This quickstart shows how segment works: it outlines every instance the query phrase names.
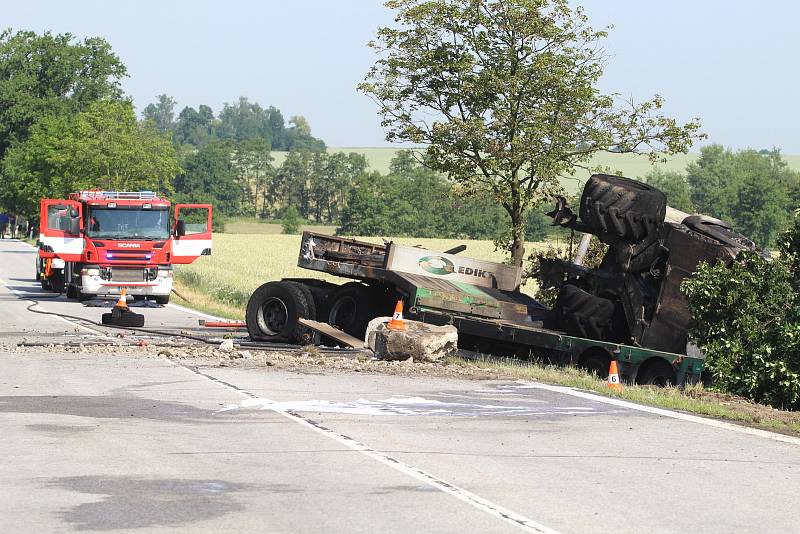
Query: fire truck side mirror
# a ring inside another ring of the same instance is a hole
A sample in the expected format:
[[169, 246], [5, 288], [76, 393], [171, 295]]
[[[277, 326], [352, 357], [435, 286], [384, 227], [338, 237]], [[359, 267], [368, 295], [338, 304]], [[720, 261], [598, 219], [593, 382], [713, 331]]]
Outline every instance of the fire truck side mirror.
[[80, 235], [80, 217], [74, 217], [70, 219], [68, 230], [68, 233], [72, 235]]
[[185, 220], [179, 218], [176, 222], [175, 233], [176, 237], [181, 237], [186, 235], [186, 233]]

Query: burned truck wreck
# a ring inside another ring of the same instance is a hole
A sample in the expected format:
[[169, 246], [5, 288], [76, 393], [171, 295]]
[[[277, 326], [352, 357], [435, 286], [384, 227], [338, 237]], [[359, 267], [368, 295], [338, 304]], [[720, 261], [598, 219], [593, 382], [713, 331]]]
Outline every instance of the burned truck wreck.
[[723, 221], [702, 215], [690, 215], [668, 207], [666, 196], [660, 191], [644, 183], [618, 176], [595, 174], [585, 184], [577, 215], [570, 209], [563, 197], [558, 197], [556, 207], [550, 214], [554, 224], [595, 236], [608, 247], [600, 265], [592, 269], [572, 262], [540, 257], [539, 279], [542, 286], [558, 288], [558, 295], [546, 327], [595, 340], [623, 343], [671, 353], [687, 354], [687, 334], [691, 319], [685, 298], [680, 289], [681, 282], [694, 272], [700, 262], [731, 262], [741, 250], [756, 250], [756, 245]]

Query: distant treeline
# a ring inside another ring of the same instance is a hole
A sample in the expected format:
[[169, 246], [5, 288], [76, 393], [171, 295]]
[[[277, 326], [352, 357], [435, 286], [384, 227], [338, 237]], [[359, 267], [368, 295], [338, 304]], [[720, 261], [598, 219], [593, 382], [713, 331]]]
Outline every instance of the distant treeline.
[[161, 94], [155, 103], [148, 104], [143, 111], [144, 120], [150, 120], [161, 132], [171, 132], [176, 145], [188, 145], [200, 147], [213, 142], [225, 141], [237, 143], [259, 140], [278, 151], [300, 150], [324, 151], [326, 146], [323, 141], [312, 136], [310, 126], [303, 116], [297, 115], [289, 117], [288, 128], [280, 110], [273, 106], [265, 108], [243, 96], [233, 103], [225, 103], [216, 118], [211, 107], [200, 104], [197, 109], [188, 106], [183, 108], [176, 118], [175, 113], [177, 102], [171, 97]]
[[727, 221], [737, 230], [766, 248], [774, 246], [776, 238], [792, 224], [794, 211], [800, 207], [800, 173], [791, 170], [777, 149], [756, 151], [751, 149], [734, 152], [719, 145], [711, 145], [702, 149], [700, 158], [687, 166], [685, 173], [652, 171], [646, 178], [647, 182], [665, 192], [671, 207], [691, 213], [701, 213]]
[[[349, 235], [413, 236], [418, 237], [454, 237], [468, 239], [496, 239], [508, 228], [508, 215], [497, 202], [490, 198], [459, 198], [448, 180], [419, 164], [411, 151], [398, 151], [386, 175], [369, 170], [366, 158], [362, 154], [315, 152], [306, 150], [290, 151], [281, 165], [274, 168], [267, 144], [252, 141], [243, 143], [216, 142], [205, 145], [186, 157], [184, 172], [174, 180], [177, 200], [214, 203], [217, 213], [228, 216], [247, 216], [267, 220], [280, 219], [292, 209], [305, 221], [337, 226], [339, 233]], [[529, 239], [540, 239], [546, 236], [549, 229], [546, 217], [532, 210], [529, 219]]]

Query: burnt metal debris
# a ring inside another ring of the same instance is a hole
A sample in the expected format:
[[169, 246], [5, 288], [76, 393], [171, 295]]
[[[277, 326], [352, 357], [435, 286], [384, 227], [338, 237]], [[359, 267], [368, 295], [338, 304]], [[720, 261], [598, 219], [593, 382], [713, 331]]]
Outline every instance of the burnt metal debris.
[[665, 194], [646, 184], [619, 176], [596, 174], [589, 179], [581, 196], [578, 214], [572, 212], [563, 196], [557, 199], [556, 207], [550, 214], [554, 224], [596, 236], [609, 247], [598, 268], [589, 268], [566, 261], [540, 257], [540, 281], [544, 287], [560, 288], [548, 327], [573, 335], [603, 341], [629, 344], [667, 352], [686, 353], [687, 333], [691, 320], [686, 300], [680, 289], [681, 281], [694, 272], [700, 262], [732, 262], [741, 250], [756, 250], [755, 244], [723, 221], [702, 215], [690, 215], [668, 207]]

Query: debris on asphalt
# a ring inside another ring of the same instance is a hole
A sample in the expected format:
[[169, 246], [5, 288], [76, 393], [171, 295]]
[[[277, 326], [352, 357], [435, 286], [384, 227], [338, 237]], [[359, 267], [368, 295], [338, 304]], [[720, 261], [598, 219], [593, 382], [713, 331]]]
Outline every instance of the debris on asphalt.
[[354, 353], [337, 350], [328, 350], [324, 347], [299, 347], [295, 350], [279, 349], [257, 349], [249, 347], [245, 350], [222, 351], [219, 346], [201, 343], [185, 343], [177, 345], [158, 344], [151, 339], [147, 346], [139, 346], [135, 343], [121, 344], [100, 344], [96, 343], [76, 344], [43, 343], [32, 346], [9, 344], [0, 344], [0, 353], [42, 353], [51, 352], [80, 354], [91, 357], [164, 358], [179, 364], [195, 367], [234, 367], [285, 370], [303, 373], [336, 372], [349, 372], [417, 376], [455, 377], [474, 379], [497, 379], [502, 377], [502, 373], [494, 369], [452, 363], [449, 359], [437, 362], [421, 362], [411, 358], [404, 361], [390, 361], [374, 359], [369, 349]]
[[404, 330], [389, 329], [388, 323], [391, 318], [385, 317], [377, 317], [368, 324], [366, 333], [367, 345], [372, 350], [378, 360], [394, 360], [426, 362], [439, 362], [457, 353], [458, 331], [453, 325], [438, 326], [411, 320], [404, 320]]

